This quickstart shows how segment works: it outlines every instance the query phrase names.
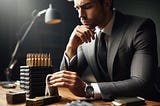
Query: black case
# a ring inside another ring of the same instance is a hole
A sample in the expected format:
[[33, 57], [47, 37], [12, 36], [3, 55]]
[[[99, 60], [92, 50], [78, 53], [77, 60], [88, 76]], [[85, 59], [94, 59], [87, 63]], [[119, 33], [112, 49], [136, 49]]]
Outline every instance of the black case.
[[46, 77], [48, 74], [52, 74], [54, 71], [53, 67], [49, 67], [37, 66], [39, 67], [33, 66], [34, 67], [26, 66], [20, 66], [20, 88], [24, 90], [25, 92], [26, 90], [26, 97], [29, 98], [33, 98], [39, 96], [45, 96], [45, 85], [46, 87], [45, 82]]

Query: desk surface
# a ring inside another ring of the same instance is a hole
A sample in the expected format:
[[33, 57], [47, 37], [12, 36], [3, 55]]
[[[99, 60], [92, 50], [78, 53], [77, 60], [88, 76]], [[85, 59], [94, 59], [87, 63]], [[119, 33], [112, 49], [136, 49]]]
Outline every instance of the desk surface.
[[[47, 106], [64, 106], [65, 104], [75, 100], [85, 100], [85, 98], [78, 97], [74, 95], [66, 88], [58, 88], [59, 92], [59, 95], [62, 96], [62, 100], [61, 98], [60, 102], [54, 103]], [[11, 105], [12, 104], [7, 104], [6, 97], [6, 92], [10, 91], [8, 90], [14, 90], [12, 89], [5, 89], [0, 86], [0, 106], [25, 106], [25, 103], [21, 104]], [[93, 104], [100, 104], [104, 106], [104, 105], [106, 106], [111, 104], [111, 102], [106, 102], [102, 101], [98, 100], [100, 101], [92, 101]], [[147, 106], [160, 106], [160, 103], [158, 102], [150, 101], [146, 101]]]

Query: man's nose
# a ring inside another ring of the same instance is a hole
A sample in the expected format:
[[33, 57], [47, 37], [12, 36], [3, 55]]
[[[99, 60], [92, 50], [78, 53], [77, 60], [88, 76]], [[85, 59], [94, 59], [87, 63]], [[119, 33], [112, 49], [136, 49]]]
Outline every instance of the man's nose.
[[87, 17], [85, 15], [85, 11], [84, 10], [80, 8], [78, 11], [79, 17], [80, 18]]

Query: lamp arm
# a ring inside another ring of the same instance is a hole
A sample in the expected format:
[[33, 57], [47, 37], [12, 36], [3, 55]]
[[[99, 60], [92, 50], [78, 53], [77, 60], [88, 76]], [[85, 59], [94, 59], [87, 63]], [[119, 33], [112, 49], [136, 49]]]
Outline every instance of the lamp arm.
[[47, 9], [43, 9], [45, 10], [40, 11], [35, 15], [27, 28], [25, 32], [21, 38], [21, 39], [18, 40], [14, 50], [12, 54], [11, 59], [9, 63], [8, 68], [11, 69], [13, 68], [13, 64], [14, 64], [17, 62], [14, 60], [20, 45], [24, 40], [28, 34], [30, 30], [37, 18], [41, 16], [42, 14], [46, 13]]
[[11, 56], [11, 59], [9, 63], [8, 68], [11, 69], [13, 68], [13, 65], [15, 65], [16, 61], [14, 61], [16, 55], [20, 44], [20, 40], [18, 40], [14, 50]]
[[37, 15], [35, 16], [34, 16], [31, 22], [27, 28], [25, 32], [20, 40], [20, 43], [22, 43], [25, 38], [28, 34], [28, 33], [30, 30], [32, 26], [36, 20], [39, 16]]
[[47, 9], [45, 9], [37, 13], [38, 18], [39, 17], [43, 14], [46, 13]]
[[35, 15], [27, 28], [25, 32], [21, 38], [21, 39], [18, 40], [16, 44], [15, 48], [12, 54], [11, 59], [9, 63], [8, 68], [11, 69], [13, 68], [13, 64], [15, 64], [16, 60], [15, 62], [15, 57], [20, 46], [20, 45], [24, 40], [28, 34], [31, 28], [36, 20], [39, 16], [37, 13], [36, 17]]

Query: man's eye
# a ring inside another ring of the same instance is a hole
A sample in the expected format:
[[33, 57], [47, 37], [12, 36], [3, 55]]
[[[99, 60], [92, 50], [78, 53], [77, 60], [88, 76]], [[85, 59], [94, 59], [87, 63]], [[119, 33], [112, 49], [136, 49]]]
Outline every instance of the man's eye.
[[87, 9], [89, 9], [93, 6], [91, 5], [86, 5], [82, 8]]

